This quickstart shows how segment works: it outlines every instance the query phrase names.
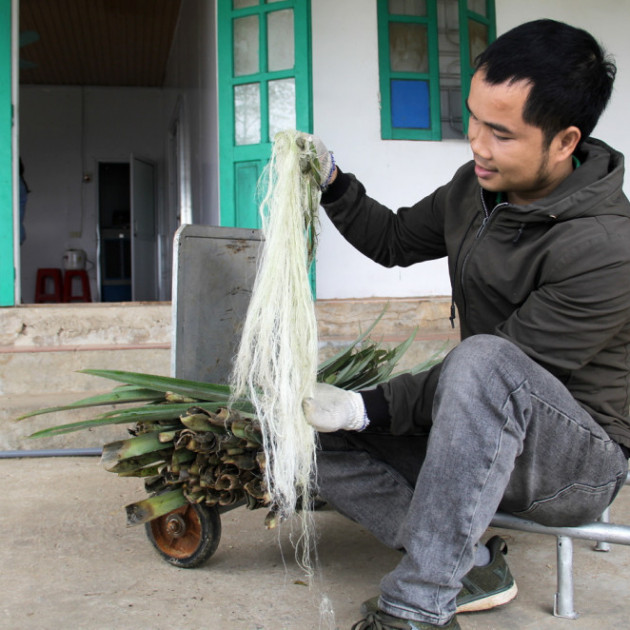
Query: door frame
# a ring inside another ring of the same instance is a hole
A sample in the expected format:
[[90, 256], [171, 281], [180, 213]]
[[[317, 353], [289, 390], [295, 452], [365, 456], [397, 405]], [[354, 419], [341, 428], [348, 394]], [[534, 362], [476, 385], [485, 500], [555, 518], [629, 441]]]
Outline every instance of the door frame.
[[[102, 296], [103, 281], [101, 267], [103, 253], [102, 248], [103, 236], [101, 232], [101, 216], [100, 197], [99, 193], [101, 184], [99, 175], [101, 164], [123, 164], [128, 166], [129, 172], [129, 193], [130, 215], [129, 237], [130, 242], [131, 278], [131, 296], [129, 302], [158, 301], [161, 289], [160, 284], [161, 273], [159, 256], [158, 213], [158, 171], [156, 161], [141, 154], [130, 153], [126, 159], [119, 157], [110, 158], [104, 157], [94, 157], [94, 169], [96, 185], [94, 189], [94, 202], [97, 215], [96, 227], [97, 233], [96, 264], [97, 291]], [[153, 186], [153, 234], [152, 247], [153, 277], [150, 289], [151, 298], [139, 297], [135, 294], [134, 287], [134, 270], [137, 274], [137, 267], [134, 263], [134, 250], [135, 246], [133, 198], [134, 194], [133, 165], [134, 159], [152, 166]]]
[[[158, 241], [157, 181], [158, 177], [157, 166], [154, 160], [131, 152], [129, 159], [130, 187], [130, 218], [131, 256], [131, 273], [132, 301], [136, 302], [143, 301], [156, 301], [158, 297], [158, 279], [160, 275], [158, 267], [157, 245]], [[136, 166], [138, 162], [151, 169], [152, 234], [151, 238], [147, 239], [143, 229], [141, 234], [137, 231], [138, 227], [137, 219], [139, 215], [136, 205], [137, 185], [140, 181]], [[138, 285], [140, 274], [140, 261], [145, 262], [140, 254], [142, 245], [144, 252], [147, 246], [152, 257], [151, 274], [152, 278], [150, 287]]]
[[3, 254], [0, 258], [0, 306], [13, 306], [21, 302], [20, 273], [19, 218], [19, 188], [17, 184], [19, 175], [18, 122], [17, 116], [18, 108], [19, 18], [19, 0], [0, 0], [0, 196], [0, 250]]

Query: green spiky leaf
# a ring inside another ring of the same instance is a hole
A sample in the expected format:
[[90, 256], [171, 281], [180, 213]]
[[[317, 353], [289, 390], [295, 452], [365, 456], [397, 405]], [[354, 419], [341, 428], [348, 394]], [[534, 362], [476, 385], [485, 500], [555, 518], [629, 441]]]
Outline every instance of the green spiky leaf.
[[198, 400], [214, 402], [227, 402], [230, 397], [230, 387], [225, 385], [200, 383], [201, 382], [148, 374], [116, 370], [86, 369], [80, 372], [146, 388], [157, 390], [165, 393], [172, 392]]
[[20, 416], [17, 420], [21, 420], [39, 415], [56, 412], [67, 411], [84, 408], [109, 405], [126, 404], [141, 402], [156, 401], [164, 397], [162, 392], [132, 385], [125, 385], [116, 388], [110, 392], [89, 397], [66, 405], [37, 410]]
[[[190, 404], [164, 404], [152, 405], [110, 412], [89, 420], [85, 420], [52, 427], [38, 431], [29, 437], [34, 438], [49, 437], [86, 429], [117, 424], [176, 419], [189, 408]], [[217, 408], [221, 407], [217, 403]]]
[[174, 510], [187, 504], [188, 502], [181, 488], [177, 489], [150, 497], [146, 499], [126, 506], [127, 520], [128, 526], [131, 526], [144, 523], [169, 513]]

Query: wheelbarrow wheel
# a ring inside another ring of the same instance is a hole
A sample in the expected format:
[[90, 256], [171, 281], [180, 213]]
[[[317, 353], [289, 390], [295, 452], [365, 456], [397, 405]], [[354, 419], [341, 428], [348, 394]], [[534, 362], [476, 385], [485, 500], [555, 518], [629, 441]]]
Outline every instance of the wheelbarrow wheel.
[[213, 555], [217, 548], [221, 537], [221, 523], [218, 508], [197, 504], [188, 504], [153, 520], [145, 524], [147, 536], [157, 551], [164, 560], [173, 565], [180, 568], [194, 568], [202, 565]]

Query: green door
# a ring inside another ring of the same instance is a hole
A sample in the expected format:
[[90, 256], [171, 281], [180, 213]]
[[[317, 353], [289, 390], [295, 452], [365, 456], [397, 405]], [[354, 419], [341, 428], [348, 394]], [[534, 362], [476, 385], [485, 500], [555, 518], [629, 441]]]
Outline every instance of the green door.
[[297, 129], [308, 132], [312, 131], [310, 51], [310, 2], [306, 0], [218, 0], [219, 109], [220, 129], [220, 181], [221, 225], [231, 227], [260, 228], [256, 192], [258, 179], [271, 154], [271, 142], [276, 132], [286, 129]]
[[15, 281], [14, 260], [15, 254], [13, 196], [12, 139], [12, 88], [11, 35], [11, 0], [0, 0], [0, 253], [0, 306], [11, 306], [15, 304]]

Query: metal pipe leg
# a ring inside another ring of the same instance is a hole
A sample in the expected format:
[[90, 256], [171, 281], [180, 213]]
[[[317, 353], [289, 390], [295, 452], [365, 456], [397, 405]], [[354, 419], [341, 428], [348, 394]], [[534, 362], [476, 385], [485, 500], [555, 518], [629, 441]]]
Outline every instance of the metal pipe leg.
[[574, 609], [573, 600], [573, 575], [572, 571], [573, 555], [573, 550], [572, 539], [567, 536], [557, 536], [557, 590], [554, 600], [554, 616], [569, 619], [576, 619], [578, 616]]
[[[604, 541], [600, 541], [596, 543], [594, 549], [597, 551], [606, 552], [610, 551], [610, 544]], [[598, 520], [602, 523], [606, 523], [606, 524], [610, 523], [610, 508], [606, 508]]]

